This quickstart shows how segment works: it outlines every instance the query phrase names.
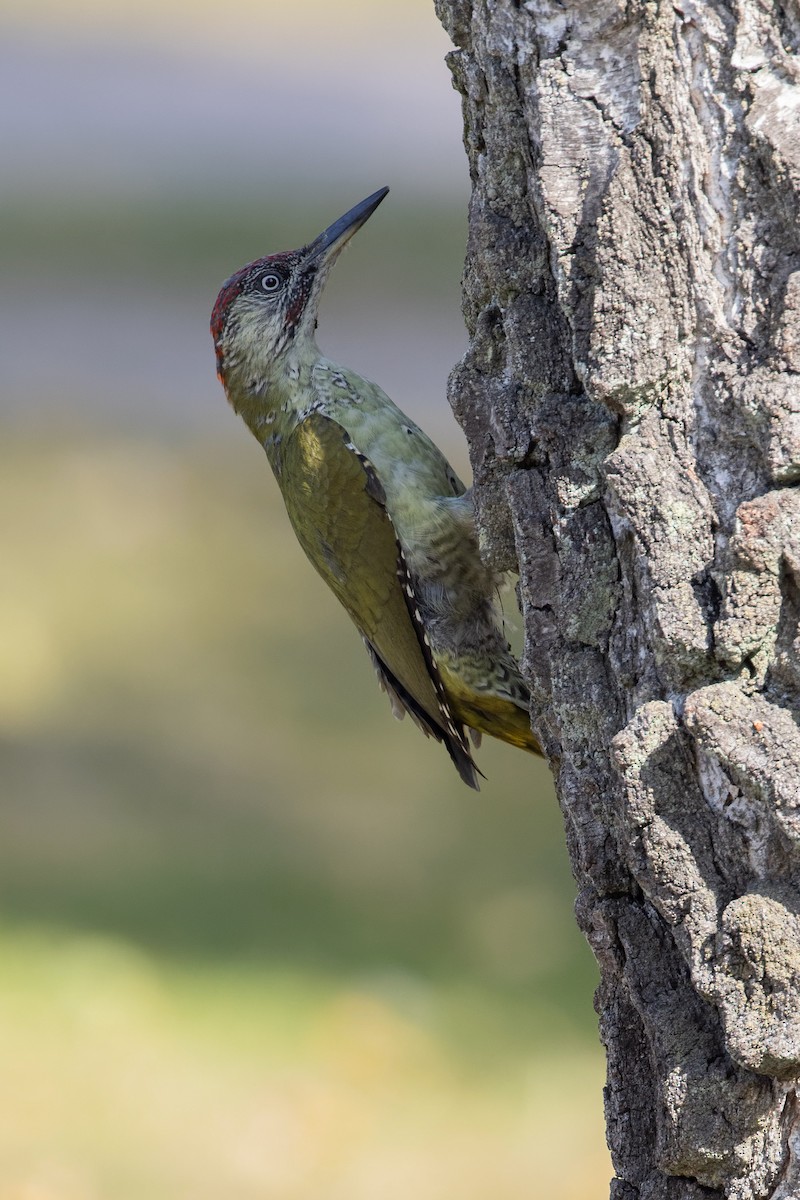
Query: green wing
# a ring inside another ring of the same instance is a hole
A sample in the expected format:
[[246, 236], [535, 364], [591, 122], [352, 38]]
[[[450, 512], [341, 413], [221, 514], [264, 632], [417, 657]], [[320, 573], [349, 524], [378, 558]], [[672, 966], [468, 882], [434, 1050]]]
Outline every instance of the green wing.
[[299, 541], [309, 559], [348, 612], [366, 642], [384, 687], [403, 710], [408, 711], [426, 733], [443, 742], [464, 780], [476, 788], [475, 766], [469, 754], [463, 726], [454, 718], [428, 644], [400, 544], [386, 506], [383, 490], [371, 463], [353, 446], [344, 427], [319, 413], [311, 414], [289, 434], [282, 451], [281, 483], [287, 510]]

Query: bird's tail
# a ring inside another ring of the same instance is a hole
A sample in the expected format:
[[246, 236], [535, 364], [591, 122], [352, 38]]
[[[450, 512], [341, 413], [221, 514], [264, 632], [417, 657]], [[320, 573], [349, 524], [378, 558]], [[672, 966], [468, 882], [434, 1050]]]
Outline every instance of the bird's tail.
[[461, 724], [452, 724], [449, 729], [424, 709], [392, 672], [366, 637], [362, 636], [383, 690], [388, 694], [394, 716], [401, 721], [407, 712], [424, 734], [443, 743], [462, 780], [474, 790], [479, 791], [478, 776], [483, 777], [471, 755], [466, 733]]

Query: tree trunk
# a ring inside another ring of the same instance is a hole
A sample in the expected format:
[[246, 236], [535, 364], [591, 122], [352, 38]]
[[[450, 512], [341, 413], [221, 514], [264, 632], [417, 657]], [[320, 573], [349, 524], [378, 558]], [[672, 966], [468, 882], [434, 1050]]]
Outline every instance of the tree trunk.
[[473, 187], [463, 301], [472, 344], [450, 379], [451, 402], [470, 442], [484, 552], [499, 568], [519, 568], [535, 726], [551, 758], [579, 887], [578, 916], [602, 969], [597, 1001], [608, 1058], [606, 1109], [617, 1199], [800, 1197], [800, 1119], [795, 1090], [800, 1068], [800, 295], [800, 96], [797, 62], [800, 22], [796, 0], [526, 0], [437, 0], [438, 12], [456, 47], [449, 61], [464, 104], [465, 136]]

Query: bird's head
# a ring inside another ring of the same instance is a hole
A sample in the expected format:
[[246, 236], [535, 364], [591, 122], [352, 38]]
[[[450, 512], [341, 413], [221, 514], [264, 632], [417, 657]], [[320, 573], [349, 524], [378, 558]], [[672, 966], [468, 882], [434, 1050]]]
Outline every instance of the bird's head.
[[390, 189], [384, 187], [353, 207], [310, 243], [299, 249], [258, 259], [239, 270], [222, 285], [212, 311], [211, 330], [216, 350], [218, 374], [226, 384], [232, 372], [268, 369], [289, 350], [313, 339], [320, 296], [330, 268], [344, 246], [375, 210]]

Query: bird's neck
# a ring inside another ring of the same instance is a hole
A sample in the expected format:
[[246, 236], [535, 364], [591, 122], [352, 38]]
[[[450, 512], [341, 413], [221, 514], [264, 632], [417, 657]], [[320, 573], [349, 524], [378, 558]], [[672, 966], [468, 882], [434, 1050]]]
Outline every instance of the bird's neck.
[[243, 355], [233, 362], [230, 369], [225, 371], [223, 381], [227, 398], [233, 408], [242, 418], [258, 441], [268, 450], [276, 439], [286, 435], [302, 416], [309, 403], [313, 366], [323, 358], [313, 338], [305, 338], [297, 344], [290, 344], [283, 353], [270, 359]]

